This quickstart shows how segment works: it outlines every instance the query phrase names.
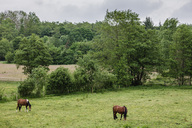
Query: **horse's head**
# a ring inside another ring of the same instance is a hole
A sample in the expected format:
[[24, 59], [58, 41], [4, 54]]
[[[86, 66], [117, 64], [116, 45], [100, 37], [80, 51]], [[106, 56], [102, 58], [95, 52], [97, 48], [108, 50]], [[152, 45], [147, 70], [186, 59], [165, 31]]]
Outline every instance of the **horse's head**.
[[28, 100], [29, 111], [31, 111], [31, 105]]
[[31, 105], [29, 105], [29, 111], [31, 111]]

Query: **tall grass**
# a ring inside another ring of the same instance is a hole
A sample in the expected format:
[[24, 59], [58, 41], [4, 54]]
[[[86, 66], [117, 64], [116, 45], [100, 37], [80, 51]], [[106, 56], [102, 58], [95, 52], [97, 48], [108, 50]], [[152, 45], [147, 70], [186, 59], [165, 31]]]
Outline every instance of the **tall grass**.
[[16, 100], [18, 96], [17, 88], [19, 84], [19, 82], [13, 81], [14, 82], [10, 81], [0, 81], [0, 99], [1, 99], [0, 101], [7, 101]]
[[[177, 88], [169, 87], [140, 87], [135, 88], [131, 87], [131, 88], [122, 89], [117, 91], [112, 91], [101, 93], [95, 93], [91, 94], [87, 93], [83, 93], [70, 95], [58, 96], [53, 96], [35, 99], [28, 99], [32, 105], [32, 111], [28, 112], [25, 112], [25, 108], [23, 107], [21, 112], [15, 112], [16, 106], [16, 101], [13, 101], [4, 103], [0, 103], [0, 127], [60, 127], [73, 128], [78, 127], [83, 128], [104, 128], [111, 127], [109, 128], [130, 127], [134, 128], [140, 127], [140, 128], [144, 127], [157, 128], [165, 128], [172, 127], [176, 128], [191, 127], [192, 125], [192, 111], [191, 107], [192, 103], [192, 87], [175, 87]], [[125, 105], [128, 109], [128, 116], [126, 121], [120, 120], [120, 115], [117, 115], [119, 119], [115, 120], [113, 118], [112, 109], [113, 105]]]

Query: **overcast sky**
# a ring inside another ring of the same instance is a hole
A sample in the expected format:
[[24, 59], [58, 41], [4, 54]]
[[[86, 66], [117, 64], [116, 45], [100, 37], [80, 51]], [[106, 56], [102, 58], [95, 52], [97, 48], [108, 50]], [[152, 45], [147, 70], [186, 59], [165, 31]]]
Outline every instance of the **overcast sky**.
[[181, 23], [185, 23], [192, 24], [192, 0], [0, 0], [0, 12], [3, 12], [9, 10], [13, 11], [17, 11], [21, 10], [27, 12], [27, 13], [31, 12], [35, 12], [35, 14], [39, 17], [41, 21], [57, 21], [62, 22], [67, 21], [75, 23], [83, 22], [87, 22], [94, 23], [97, 21], [103, 21], [106, 13], [106, 10], [113, 11], [116, 9], [119, 10], [126, 10], [130, 9], [138, 14], [141, 20], [144, 21], [146, 17], [151, 17], [152, 21], [157, 25], [161, 22], [162, 24], [168, 18], [177, 18]]

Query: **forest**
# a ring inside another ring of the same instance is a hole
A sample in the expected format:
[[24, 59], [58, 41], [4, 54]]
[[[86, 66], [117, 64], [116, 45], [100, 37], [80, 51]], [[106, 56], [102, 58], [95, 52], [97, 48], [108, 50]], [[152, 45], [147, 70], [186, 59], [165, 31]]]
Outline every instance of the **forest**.
[[[177, 18], [168, 18], [157, 26], [156, 27], [150, 17], [146, 17], [145, 21], [141, 21], [138, 14], [130, 10], [126, 10], [122, 11], [116, 10], [110, 12], [107, 10], [104, 20], [93, 23], [84, 22], [80, 23], [74, 23], [66, 21], [62, 23], [56, 22], [40, 21], [40, 19], [34, 12], [27, 13], [23, 11], [6, 11], [0, 13], [0, 61], [5, 61], [16, 64], [17, 66], [24, 65], [24, 73], [29, 75], [28, 79], [24, 81], [21, 84], [18, 89], [20, 93], [27, 92], [27, 94], [22, 94], [25, 96], [35, 90], [35, 94], [40, 96], [45, 85], [47, 94], [58, 93], [68, 93], [76, 91], [96, 91], [94, 90], [113, 88], [114, 86], [121, 87], [135, 86], [145, 84], [150, 78], [150, 73], [157, 72], [164, 79], [170, 79], [168, 84], [185, 85], [191, 85], [192, 71], [192, 25], [188, 24], [180, 23]], [[76, 64], [79, 66], [72, 76], [66, 69], [60, 68], [49, 75], [49, 80], [46, 81], [47, 75], [47, 66], [54, 64], [58, 65], [63, 64]]]

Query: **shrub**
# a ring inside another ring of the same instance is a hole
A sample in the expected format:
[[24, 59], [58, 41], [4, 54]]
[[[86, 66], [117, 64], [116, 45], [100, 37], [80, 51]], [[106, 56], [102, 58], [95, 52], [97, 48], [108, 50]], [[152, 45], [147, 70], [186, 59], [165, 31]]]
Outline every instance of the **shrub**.
[[49, 75], [49, 78], [48, 83], [46, 89], [46, 93], [49, 94], [63, 94], [68, 93], [72, 91], [72, 78], [68, 70], [68, 69], [61, 67], [58, 68]]
[[107, 71], [101, 71], [97, 73], [96, 79], [96, 83], [95, 83], [97, 88], [100, 89], [109, 89], [114, 88], [114, 84], [117, 80], [117, 79], [115, 75]]
[[98, 68], [91, 73], [93, 74], [90, 74], [91, 70], [90, 70], [86, 67], [79, 67], [79, 69], [78, 67], [74, 73], [75, 82], [77, 90], [80, 91], [88, 91], [92, 90], [93, 92], [93, 89], [99, 91], [97, 90], [104, 89], [114, 88], [114, 83], [115, 83], [117, 79], [115, 75], [107, 71], [102, 70]]
[[20, 96], [24, 97], [31, 96], [33, 91], [35, 87], [34, 81], [31, 79], [26, 79], [25, 81], [21, 82], [19, 86], [18, 87], [18, 92], [20, 95]]
[[87, 71], [83, 68], [77, 68], [75, 72], [74, 72], [75, 86], [76, 84], [75, 88], [76, 86], [76, 91], [86, 91], [84, 90], [88, 91], [89, 90], [88, 81], [89, 76], [88, 75], [86, 72]]
[[47, 68], [40, 66], [32, 70], [32, 74], [30, 74], [29, 79], [32, 79], [33, 80], [35, 84], [34, 93], [37, 97], [39, 97], [45, 94], [44, 93], [43, 87], [46, 87], [47, 83], [47, 72], [48, 72]]
[[44, 94], [43, 91], [43, 87], [45, 87], [47, 83], [47, 69], [43, 67], [40, 66], [32, 70], [32, 74], [30, 74], [28, 78], [22, 82], [21, 83], [19, 87], [18, 86], [18, 91], [21, 96], [32, 96], [39, 97], [43, 95]]

